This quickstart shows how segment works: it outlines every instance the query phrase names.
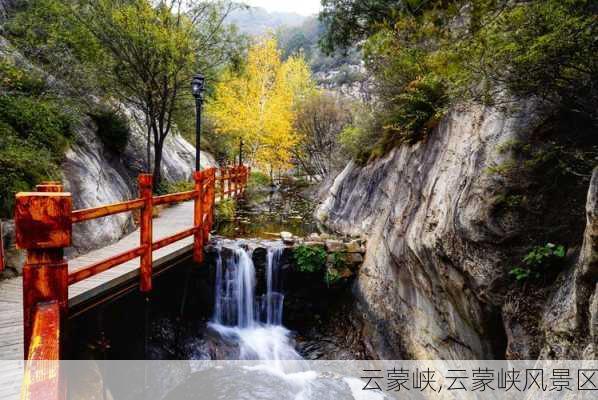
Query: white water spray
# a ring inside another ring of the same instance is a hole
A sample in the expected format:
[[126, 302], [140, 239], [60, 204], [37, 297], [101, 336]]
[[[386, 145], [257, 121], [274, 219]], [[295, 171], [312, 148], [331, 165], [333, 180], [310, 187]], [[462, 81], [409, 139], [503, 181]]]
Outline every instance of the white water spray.
[[239, 359], [276, 360], [301, 360], [300, 356], [294, 349], [290, 341], [289, 332], [282, 324], [284, 296], [281, 291], [280, 260], [284, 248], [279, 245], [267, 248], [266, 285], [266, 293], [259, 297], [255, 296], [256, 275], [251, 253], [236, 244], [229, 247], [232, 251], [232, 255], [223, 260], [221, 248], [219, 249], [216, 264], [215, 311], [213, 321], [210, 326], [223, 336], [238, 341], [240, 350]]

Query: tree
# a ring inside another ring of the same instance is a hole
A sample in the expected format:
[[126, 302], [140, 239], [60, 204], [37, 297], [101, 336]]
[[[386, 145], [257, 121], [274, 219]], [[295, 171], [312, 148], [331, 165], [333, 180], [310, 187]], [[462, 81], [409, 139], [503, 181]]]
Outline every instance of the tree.
[[303, 100], [297, 107], [297, 117], [295, 123], [295, 129], [299, 133], [301, 140], [293, 153], [295, 158], [307, 174], [319, 180], [328, 175], [345, 161], [340, 153], [339, 134], [351, 120], [351, 111], [346, 103], [332, 94], [324, 91], [317, 91]]
[[[228, 33], [223, 21], [233, 5], [201, 2], [189, 4], [189, 11], [185, 11], [181, 0], [160, 1], [155, 5], [148, 0], [95, 0], [85, 1], [76, 8], [76, 14], [111, 57], [110, 61], [115, 93], [126, 102], [142, 110], [146, 118], [148, 134], [153, 139], [154, 155], [154, 185], [159, 185], [161, 180], [161, 165], [163, 145], [173, 126], [173, 118], [182, 97], [188, 96], [190, 76], [200, 70], [209, 75], [226, 57], [226, 52], [219, 43], [226, 38]], [[148, 159], [150, 154], [148, 136]]]
[[326, 32], [320, 41], [321, 48], [328, 53], [332, 53], [336, 49], [347, 49], [352, 45], [365, 39], [384, 28], [392, 27], [400, 17], [406, 15], [415, 16], [421, 14], [424, 10], [441, 6], [446, 6], [459, 0], [322, 0], [322, 10], [319, 15], [320, 20], [326, 28]]
[[[48, 44], [48, 48], [39, 56], [43, 61], [58, 62], [50, 55], [53, 49], [61, 49], [61, 54], [69, 54], [68, 60], [74, 58], [85, 68], [87, 78], [93, 70], [97, 87], [106, 97], [118, 100], [140, 111], [144, 117], [148, 134], [148, 170], [152, 143], [154, 156], [153, 165], [154, 183], [156, 187], [160, 184], [162, 153], [165, 140], [172, 130], [175, 116], [184, 107], [190, 115], [194, 107], [189, 107], [189, 83], [193, 74], [200, 71], [210, 78], [239, 52], [242, 43], [234, 28], [225, 24], [224, 19], [236, 5], [227, 1], [139, 0], [36, 0], [32, 6], [38, 17], [45, 14], [56, 18], [28, 18], [27, 9], [21, 14], [20, 21], [29, 22], [26, 35], [34, 38], [28, 42]], [[76, 69], [69, 65], [69, 72]]]
[[282, 63], [276, 42], [273, 38], [267, 37], [258, 42], [249, 49], [245, 65], [238, 72], [229, 67], [222, 75], [215, 88], [214, 95], [205, 107], [209, 116], [215, 120], [217, 133], [228, 135], [236, 142], [242, 138], [247, 148], [247, 155], [261, 167], [271, 171], [289, 168], [293, 149], [299, 138], [293, 127], [295, 116], [295, 104], [313, 88], [309, 70], [301, 56], [291, 57]]

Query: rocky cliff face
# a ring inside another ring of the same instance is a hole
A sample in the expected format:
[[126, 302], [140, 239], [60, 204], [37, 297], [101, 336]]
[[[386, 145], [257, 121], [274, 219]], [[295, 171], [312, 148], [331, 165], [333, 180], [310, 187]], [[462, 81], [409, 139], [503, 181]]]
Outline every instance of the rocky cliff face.
[[563, 274], [556, 283], [557, 289], [550, 299], [542, 317], [542, 328], [545, 333], [545, 344], [540, 355], [544, 358], [573, 359], [598, 359], [598, 167], [594, 171], [588, 192], [586, 208], [587, 223], [583, 239], [583, 244], [575, 267]]
[[[128, 200], [137, 197], [137, 174], [145, 170], [145, 135], [142, 127], [137, 124], [136, 119], [130, 117], [131, 135], [129, 143], [122, 154], [117, 154], [106, 148], [96, 134], [95, 127], [89, 118], [84, 118], [76, 129], [76, 140], [66, 154], [62, 167], [62, 180], [66, 191], [72, 192], [74, 209], [81, 209]], [[124, 213], [74, 225], [73, 246], [66, 254], [73, 256], [104, 246], [117, 240], [134, 229], [134, 222], [131, 213]], [[163, 151], [163, 178], [168, 181], [190, 180], [194, 167], [195, 148], [177, 133], [173, 132], [166, 140]], [[20, 271], [24, 260], [24, 254], [14, 248], [14, 227], [12, 221], [3, 221], [4, 239], [8, 266]], [[209, 153], [201, 152], [202, 168], [215, 166], [216, 162]]]
[[[95, 129], [91, 121], [83, 122], [77, 130], [77, 140], [67, 153], [63, 166], [63, 180], [66, 190], [73, 194], [73, 208], [78, 209], [87, 208], [126, 200], [137, 197], [137, 175], [146, 169], [145, 140], [144, 128], [137, 123], [137, 119], [133, 117], [133, 111], [128, 112], [131, 131], [131, 137], [123, 154], [117, 154], [105, 147], [95, 133]], [[100, 247], [117, 240], [133, 228], [133, 222], [130, 212], [75, 225], [74, 230], [74, 251], [83, 252]], [[166, 140], [163, 152], [163, 176], [166, 181], [189, 181], [194, 168], [195, 149], [175, 131]], [[216, 166], [215, 161], [210, 154], [202, 152], [202, 168]]]
[[[518, 112], [507, 115], [489, 108], [471, 107], [466, 110], [452, 110], [427, 141], [396, 149], [386, 156], [365, 166], [349, 164], [337, 178], [317, 211], [317, 217], [330, 228], [342, 233], [368, 236], [368, 249], [355, 288], [366, 324], [364, 336], [373, 356], [383, 358], [450, 359], [472, 359], [504, 358], [519, 340], [525, 341], [528, 332], [502, 320], [509, 299], [504, 288], [507, 284], [505, 260], [509, 259], [506, 243], [524, 229], [510, 213], [496, 213], [496, 201], [507, 184], [503, 179], [487, 172], [489, 167], [503, 164], [511, 155], [501, 149], [506, 142], [525, 141], [539, 121], [532, 103], [524, 105]], [[596, 176], [588, 202], [588, 229], [579, 265], [566, 272], [572, 276], [541, 313], [546, 316], [544, 335], [559, 339], [530, 338], [546, 345], [544, 355], [548, 357], [555, 347], [585, 348], [572, 345], [570, 330], [592, 332], [596, 335], [596, 304], [595, 285], [595, 234]], [[549, 317], [551, 308], [555, 310], [553, 318]]]

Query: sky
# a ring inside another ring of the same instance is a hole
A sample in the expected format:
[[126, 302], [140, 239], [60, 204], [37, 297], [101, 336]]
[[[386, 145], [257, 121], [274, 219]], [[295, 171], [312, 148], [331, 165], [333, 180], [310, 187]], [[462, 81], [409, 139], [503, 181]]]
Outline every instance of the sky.
[[320, 9], [320, 0], [242, 0], [243, 3], [250, 5], [264, 8], [269, 11], [273, 11], [292, 12], [307, 16], [318, 13]]

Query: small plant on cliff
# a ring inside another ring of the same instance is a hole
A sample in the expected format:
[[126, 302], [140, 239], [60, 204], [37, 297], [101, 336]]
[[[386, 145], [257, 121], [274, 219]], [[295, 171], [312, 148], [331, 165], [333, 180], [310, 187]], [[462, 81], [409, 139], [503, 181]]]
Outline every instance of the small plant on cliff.
[[327, 268], [324, 278], [325, 283], [329, 286], [334, 285], [339, 282], [342, 278], [338, 271], [334, 268]]
[[566, 251], [564, 246], [551, 243], [548, 243], [543, 246], [536, 246], [522, 258], [522, 264], [514, 267], [508, 272], [515, 280], [520, 281], [531, 279], [539, 279], [542, 275], [542, 274], [555, 267], [556, 267], [557, 261], [562, 259], [565, 257]]
[[325, 266], [327, 255], [323, 246], [313, 246], [299, 245], [294, 252], [294, 259], [300, 272], [313, 272], [320, 271]]

